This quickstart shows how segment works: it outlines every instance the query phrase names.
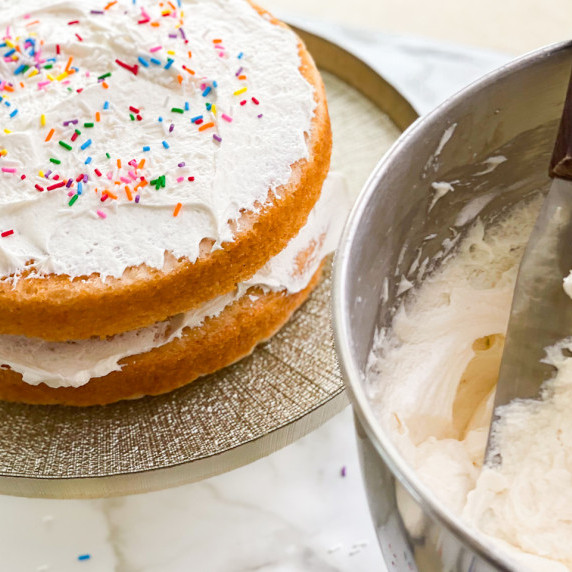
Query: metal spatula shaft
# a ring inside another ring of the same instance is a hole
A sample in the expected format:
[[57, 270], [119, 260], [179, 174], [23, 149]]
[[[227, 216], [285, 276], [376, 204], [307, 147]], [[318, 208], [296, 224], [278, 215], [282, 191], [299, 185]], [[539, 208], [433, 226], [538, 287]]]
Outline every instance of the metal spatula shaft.
[[[541, 385], [555, 373], [553, 367], [542, 362], [546, 348], [567, 337], [572, 336], [572, 300], [563, 290], [563, 280], [572, 268], [572, 79], [571, 75], [565, 100], [562, 116], [549, 171], [554, 180], [544, 202], [527, 245], [519, 268], [495, 397], [495, 410], [516, 398], [531, 398], [537, 396]], [[496, 462], [499, 458], [491, 459], [492, 442], [491, 431], [487, 448], [486, 458], [488, 462]], [[499, 418], [494, 414], [492, 424]]]

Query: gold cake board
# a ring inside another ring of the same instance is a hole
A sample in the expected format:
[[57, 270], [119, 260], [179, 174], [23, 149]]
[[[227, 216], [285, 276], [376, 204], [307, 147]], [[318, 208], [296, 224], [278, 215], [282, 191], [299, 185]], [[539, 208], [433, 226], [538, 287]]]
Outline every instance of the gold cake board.
[[[53, 498], [90, 498], [139, 493], [193, 482], [234, 469], [271, 453], [311, 432], [345, 407], [347, 403], [334, 352], [330, 323], [330, 283], [331, 263], [327, 265], [324, 279], [290, 321], [274, 338], [258, 347], [253, 354], [236, 364], [169, 394], [100, 407], [78, 408], [0, 403], [0, 494]], [[319, 67], [324, 70], [334, 137], [332, 168], [346, 176], [353, 197], [357, 194], [377, 161], [401, 131], [416, 119], [417, 115], [411, 106], [393, 87], [366, 64], [334, 43], [305, 31], [298, 29]]]

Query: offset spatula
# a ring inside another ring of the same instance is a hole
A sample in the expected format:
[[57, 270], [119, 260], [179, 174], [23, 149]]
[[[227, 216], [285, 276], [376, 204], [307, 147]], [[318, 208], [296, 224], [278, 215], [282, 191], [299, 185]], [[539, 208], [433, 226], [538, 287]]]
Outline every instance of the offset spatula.
[[[518, 273], [495, 398], [495, 408], [508, 403], [515, 398], [532, 398], [536, 396], [542, 383], [554, 375], [554, 367], [540, 362], [545, 356], [544, 349], [567, 337], [572, 336], [572, 300], [563, 289], [563, 280], [572, 270], [572, 75], [569, 84], [558, 134], [550, 166], [550, 176], [554, 179], [545, 199], [524, 253]], [[490, 458], [491, 439], [490, 434], [485, 459], [490, 463], [498, 462], [498, 458]], [[497, 417], [493, 414], [493, 425]]]

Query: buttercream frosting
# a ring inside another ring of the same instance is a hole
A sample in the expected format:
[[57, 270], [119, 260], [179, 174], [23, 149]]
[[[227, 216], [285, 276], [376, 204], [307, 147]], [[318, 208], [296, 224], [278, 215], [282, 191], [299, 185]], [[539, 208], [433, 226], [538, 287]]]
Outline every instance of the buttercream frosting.
[[312, 86], [301, 76], [297, 37], [289, 30], [272, 24], [243, 0], [186, 0], [182, 2], [85, 0], [81, 2], [38, 0], [22, 3], [0, 0], [0, 124], [0, 278], [16, 274], [33, 260], [32, 272], [42, 274], [121, 276], [126, 268], [144, 263], [153, 268], [163, 268], [165, 252], [195, 261], [203, 238], [215, 240], [215, 248], [234, 238], [231, 221], [262, 203], [291, 178], [291, 165], [308, 156], [307, 139], [315, 107]]
[[108, 339], [94, 339], [65, 342], [48, 342], [40, 339], [6, 335], [0, 336], [0, 363], [22, 374], [24, 381], [35, 386], [42, 382], [51, 387], [79, 387], [90, 380], [121, 369], [121, 360], [125, 357], [142, 353], [163, 345], [181, 336], [186, 328], [199, 327], [205, 319], [219, 314], [228, 306], [246, 294], [252, 288], [261, 288], [266, 291], [284, 291], [291, 294], [298, 292], [306, 287], [326, 255], [335, 249], [350, 203], [344, 180], [340, 175], [330, 173], [324, 184], [321, 196], [311, 212], [307, 222], [296, 237], [291, 240], [284, 250], [274, 257], [249, 280], [239, 284], [234, 291], [211, 300], [194, 310], [148, 327], [117, 335]]
[[[572, 468], [570, 464], [572, 425], [570, 414], [572, 407], [572, 339], [567, 339], [548, 350], [546, 360], [555, 367], [556, 376], [544, 386], [541, 400], [517, 400], [501, 409], [495, 440], [502, 457], [502, 464], [482, 467], [494, 397], [495, 388], [519, 261], [541, 203], [537, 200], [513, 211], [508, 217], [487, 229], [477, 220], [451, 260], [440, 270], [425, 279], [423, 284], [397, 312], [390, 331], [378, 332], [370, 368], [371, 396], [380, 421], [403, 455], [446, 508], [462, 518], [472, 534], [478, 535], [483, 542], [503, 551], [517, 569], [562, 572], [572, 569], [572, 550], [569, 542], [572, 518]], [[414, 533], [420, 530], [419, 515], [401, 494], [399, 500], [406, 526]]]

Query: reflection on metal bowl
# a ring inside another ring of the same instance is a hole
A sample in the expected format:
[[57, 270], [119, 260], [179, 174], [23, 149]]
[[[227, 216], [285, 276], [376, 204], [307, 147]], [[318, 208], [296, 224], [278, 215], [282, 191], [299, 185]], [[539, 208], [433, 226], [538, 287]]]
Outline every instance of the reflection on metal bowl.
[[[434, 256], [453, 228], [462, 231], [468, 210], [476, 212], [486, 221], [531, 193], [548, 185], [547, 167], [558, 123], [572, 60], [572, 42], [548, 47], [514, 61], [481, 79], [414, 124], [402, 137], [374, 171], [356, 203], [345, 230], [335, 264], [334, 301], [335, 336], [340, 363], [354, 409], [365, 485], [380, 544], [389, 570], [450, 571], [477, 572], [515, 569], [499, 553], [484, 544], [445, 509], [422, 483], [378, 424], [368, 400], [365, 373], [375, 331], [381, 327], [389, 327], [399, 296], [399, 276], [406, 274], [421, 250], [422, 258]], [[435, 195], [432, 182], [453, 180], [469, 182], [442, 197], [437, 208], [429, 208]], [[482, 162], [493, 155], [505, 155], [512, 167], [482, 175]], [[449, 144], [444, 144], [444, 134], [454, 134]], [[424, 240], [429, 235], [436, 235], [432, 241]]]

